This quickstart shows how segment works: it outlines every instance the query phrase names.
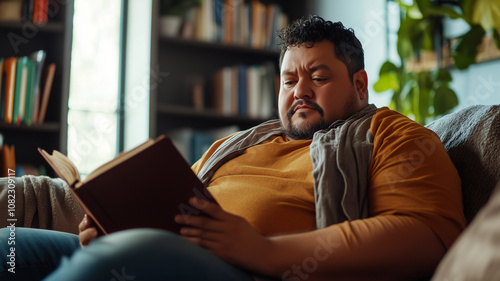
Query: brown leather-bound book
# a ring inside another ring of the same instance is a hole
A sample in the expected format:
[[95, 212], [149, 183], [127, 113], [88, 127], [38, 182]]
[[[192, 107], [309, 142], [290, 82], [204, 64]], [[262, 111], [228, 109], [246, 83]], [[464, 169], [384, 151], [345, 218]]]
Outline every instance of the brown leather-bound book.
[[67, 182], [71, 190], [88, 215], [90, 215], [102, 233], [107, 234], [122, 230], [136, 228], [157, 228], [179, 233], [180, 225], [174, 222], [174, 216], [178, 214], [203, 215], [202, 211], [194, 208], [188, 204], [188, 199], [195, 196], [215, 203], [215, 201], [167, 136], [161, 136], [154, 140], [150, 140], [134, 149], [124, 153], [90, 173], [85, 180], [81, 179], [75, 165], [62, 153], [55, 151], [51, 155], [39, 148], [41, 154], [60, 177]]

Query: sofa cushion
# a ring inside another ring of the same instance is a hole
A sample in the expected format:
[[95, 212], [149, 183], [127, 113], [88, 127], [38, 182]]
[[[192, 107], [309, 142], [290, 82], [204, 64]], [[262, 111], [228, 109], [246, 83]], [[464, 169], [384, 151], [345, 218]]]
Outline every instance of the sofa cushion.
[[462, 186], [464, 209], [465, 216], [469, 224], [480, 208], [485, 205], [493, 189], [500, 178], [500, 105], [487, 106], [482, 105], [468, 107], [447, 115], [425, 126], [437, 133], [444, 145], [462, 180]]
[[433, 277], [432, 281], [453, 280], [500, 280], [500, 186], [499, 182], [485, 207], [480, 211], [472, 222], [459, 237], [440, 263]]

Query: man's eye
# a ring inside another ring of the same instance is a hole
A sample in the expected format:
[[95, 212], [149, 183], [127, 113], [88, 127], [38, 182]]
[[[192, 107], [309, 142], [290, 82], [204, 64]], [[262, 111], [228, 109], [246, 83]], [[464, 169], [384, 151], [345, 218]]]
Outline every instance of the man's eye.
[[327, 80], [328, 79], [322, 78], [314, 78], [313, 81], [319, 82], [323, 82]]
[[285, 81], [284, 84], [287, 85], [291, 85], [295, 82], [291, 81]]

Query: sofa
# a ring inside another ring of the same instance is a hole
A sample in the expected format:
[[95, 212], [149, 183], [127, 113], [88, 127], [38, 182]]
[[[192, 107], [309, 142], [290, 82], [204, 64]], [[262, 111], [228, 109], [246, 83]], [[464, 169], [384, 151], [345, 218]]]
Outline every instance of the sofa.
[[[482, 104], [461, 109], [436, 120], [426, 126], [440, 137], [462, 180], [462, 190], [465, 216], [469, 225], [441, 262], [433, 280], [500, 280], [500, 269], [494, 269], [500, 267], [500, 248], [500, 184], [496, 184], [500, 181], [500, 105], [487, 106]], [[10, 187], [15, 190], [15, 210], [16, 226], [50, 229], [73, 233], [78, 233], [78, 225], [83, 216], [84, 212], [61, 179], [56, 179], [45, 177], [24, 176], [17, 178], [0, 178], [0, 206], [5, 209], [8, 205], [7, 194]], [[462, 263], [467, 263], [465, 257], [469, 259], [478, 260], [478, 258], [469, 256], [467, 251], [481, 243], [481, 251], [473, 252], [479, 256], [481, 261], [480, 265], [474, 268], [481, 268], [480, 272], [469, 271], [476, 277], [487, 273], [498, 278], [491, 279], [464, 278]], [[4, 222], [9, 219], [7, 211], [1, 211], [0, 220]], [[495, 199], [487, 203], [496, 185]], [[491, 226], [492, 221], [496, 222], [495, 227]], [[453, 277], [449, 279], [449, 275], [453, 272]], [[492, 251], [495, 246], [498, 251]]]
[[464, 211], [468, 225], [449, 250], [439, 264], [431, 281], [492, 280], [500, 280], [500, 105], [493, 106], [474, 106], [463, 109], [443, 117], [426, 126], [437, 133], [444, 145], [462, 180], [462, 188]]

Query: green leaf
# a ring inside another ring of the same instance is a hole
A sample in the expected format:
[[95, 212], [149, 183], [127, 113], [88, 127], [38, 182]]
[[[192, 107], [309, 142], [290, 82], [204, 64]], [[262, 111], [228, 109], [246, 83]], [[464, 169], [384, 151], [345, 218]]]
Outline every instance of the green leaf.
[[418, 108], [420, 120], [418, 122], [424, 125], [426, 119], [429, 115], [429, 109], [431, 102], [430, 98], [431, 94], [431, 91], [433, 87], [433, 80], [431, 76], [431, 72], [427, 71], [423, 72], [420, 72], [418, 76], [419, 82], [419, 95], [418, 99], [419, 103]]
[[467, 33], [460, 37], [456, 45], [452, 47], [452, 55], [455, 62], [455, 66], [459, 69], [465, 69], [475, 62], [477, 54], [477, 49], [478, 45], [482, 42], [482, 39], [485, 34], [485, 32], [481, 25], [476, 24], [471, 26], [471, 29]]
[[379, 76], [379, 80], [373, 85], [373, 89], [377, 92], [383, 92], [388, 90], [399, 91], [399, 81], [398, 76], [396, 73], [392, 72], [391, 73], [387, 73]]
[[417, 1], [413, 1], [412, 5], [409, 5], [405, 4], [400, 0], [396, 0], [401, 8], [404, 8], [406, 11], [406, 16], [410, 18], [417, 19], [422, 19], [423, 17], [422, 13], [419, 8], [419, 7], [416, 2]]
[[483, 28], [487, 30], [494, 29], [500, 29], [500, 0], [475, 0], [471, 8], [472, 13], [469, 21], [473, 24], [480, 24]]
[[400, 72], [400, 70], [395, 64], [390, 61], [387, 61], [382, 64], [382, 65], [379, 72], [379, 75], [381, 75], [392, 72]]
[[413, 5], [407, 8], [407, 16], [413, 19], [421, 19], [424, 17], [420, 9], [416, 3], [413, 4]]
[[497, 48], [500, 49], [500, 35], [498, 30], [496, 29], [493, 30], [493, 35], [494, 41], [496, 45]]
[[424, 50], [434, 50], [435, 30], [434, 25], [429, 22], [427, 22], [427, 23], [422, 31], [422, 35], [421, 36], [422, 40], [422, 44], [421, 48]]
[[399, 55], [402, 60], [405, 60], [411, 58], [413, 54], [413, 47], [411, 41], [407, 38], [400, 36], [398, 36], [397, 43], [397, 50]]
[[464, 15], [463, 15], [455, 10], [454, 8], [446, 6], [441, 6], [439, 7], [435, 7], [429, 10], [428, 10], [426, 15], [431, 16], [444, 16], [448, 17], [452, 19], [460, 19], [458, 18], [464, 19]]
[[414, 42], [412, 42], [415, 32], [418, 21], [411, 19], [407, 18], [402, 20], [401, 18], [400, 27], [398, 31], [397, 44], [397, 50], [399, 55], [403, 60], [411, 58], [413, 54], [419, 50], [419, 48], [414, 48]]
[[434, 79], [436, 82], [443, 83], [448, 83], [452, 81], [453, 79], [450, 73], [447, 69], [439, 68], [434, 74]]
[[454, 8], [450, 6], [436, 5], [434, 1], [428, 0], [417, 0], [417, 2], [424, 17], [436, 16], [437, 17], [448, 17], [453, 19], [462, 18], [463, 18], [463, 15], [455, 10]]
[[448, 113], [449, 111], [458, 105], [458, 98], [455, 92], [450, 88], [448, 86], [442, 85], [435, 90], [434, 105], [434, 115], [437, 116]]
[[469, 23], [472, 16], [472, 9], [474, 5], [474, 2], [478, 0], [459, 0], [459, 4], [462, 9], [465, 18]]
[[412, 6], [410, 5], [404, 4], [401, 0], [396, 0], [396, 1], [400, 6], [401, 7], [408, 8]]
[[399, 78], [401, 71], [396, 65], [389, 61], [386, 61], [381, 67], [379, 73], [379, 80], [373, 85], [373, 89], [377, 92], [383, 92], [388, 90], [392, 90], [395, 92], [399, 91], [400, 87], [400, 83]]
[[420, 107], [420, 88], [418, 84], [419, 83], [415, 83], [414, 87], [412, 87], [412, 92], [411, 90], [412, 98], [412, 104], [411, 111], [415, 117], [415, 121], [416, 121], [419, 123], [421, 123]]

